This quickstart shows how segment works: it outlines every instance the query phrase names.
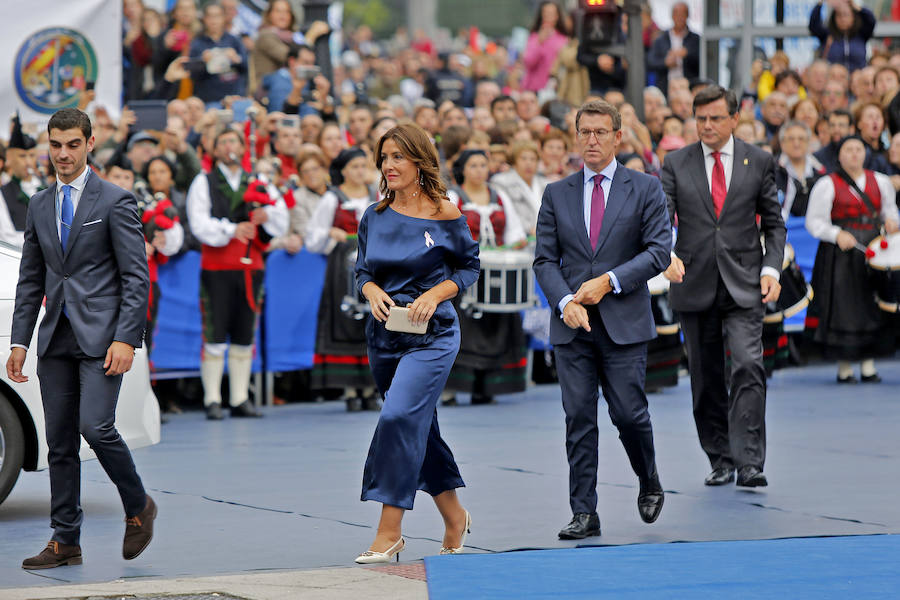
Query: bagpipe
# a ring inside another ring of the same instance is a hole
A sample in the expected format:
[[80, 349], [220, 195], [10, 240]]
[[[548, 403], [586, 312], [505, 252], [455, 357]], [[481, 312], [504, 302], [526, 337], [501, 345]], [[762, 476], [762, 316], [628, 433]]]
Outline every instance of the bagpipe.
[[139, 181], [133, 186], [138, 206], [138, 211], [142, 224], [143, 231], [146, 241], [152, 242], [157, 231], [164, 231], [170, 229], [180, 220], [177, 207], [175, 207], [170, 198], [163, 192], [152, 193], [144, 181]]
[[[295, 205], [293, 193], [294, 188], [289, 186], [280, 188], [273, 182], [277, 180], [279, 170], [278, 159], [274, 158], [260, 158], [255, 161], [254, 170], [243, 197], [248, 220], [254, 211], [269, 206], [275, 206], [279, 199], [283, 199], [289, 210]], [[247, 246], [247, 252], [241, 260], [244, 264], [251, 264], [250, 249], [254, 244], [260, 251], [265, 252], [272, 238], [266, 233], [264, 229], [257, 226], [257, 236]]]

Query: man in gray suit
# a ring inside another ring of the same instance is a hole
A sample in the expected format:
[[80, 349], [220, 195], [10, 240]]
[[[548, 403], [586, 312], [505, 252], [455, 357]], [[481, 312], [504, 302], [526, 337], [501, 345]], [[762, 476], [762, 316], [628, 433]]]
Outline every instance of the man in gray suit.
[[[666, 277], [672, 282], [669, 297], [672, 308], [678, 312], [687, 350], [693, 399], [693, 411], [701, 445], [713, 467], [705, 485], [723, 485], [734, 481], [737, 468], [737, 485], [751, 487], [768, 485], [763, 471], [766, 445], [765, 426], [766, 384], [761, 341], [765, 303], [777, 301], [786, 233], [777, 199], [772, 155], [733, 137], [732, 133], [738, 121], [738, 106], [735, 92], [711, 85], [697, 94], [692, 105], [701, 141], [665, 156], [661, 183], [667, 196], [670, 219], [677, 220], [678, 236]], [[730, 381], [725, 378], [725, 346], [731, 354]], [[760, 241], [761, 233], [765, 240], [765, 255]]]
[[662, 190], [657, 178], [629, 170], [615, 160], [615, 149], [622, 137], [621, 117], [616, 108], [602, 100], [583, 104], [575, 119], [578, 146], [584, 160], [585, 169], [546, 187], [538, 218], [534, 270], [538, 281], [554, 311], [550, 327], [550, 340], [554, 347], [566, 421], [566, 444], [569, 472], [571, 522], [559, 532], [560, 539], [578, 539], [601, 534], [597, 506], [598, 436], [598, 386], [602, 389], [610, 414], [639, 483], [638, 506], [640, 518], [650, 524], [658, 518], [665, 498], [657, 472], [651, 422], [644, 387], [648, 341], [656, 336], [647, 281], [665, 268], [672, 238]]
[[22, 562], [24, 569], [41, 569], [82, 563], [79, 539], [83, 515], [80, 505], [80, 435], [85, 438], [119, 492], [127, 518], [122, 557], [132, 560], [146, 548], [152, 537], [156, 506], [144, 489], [126, 445], [115, 428], [115, 410], [123, 374], [131, 368], [135, 348], [140, 347], [146, 322], [149, 280], [144, 240], [133, 194], [103, 180], [86, 166], [87, 156], [94, 144], [89, 117], [77, 109], [60, 109], [48, 122], [50, 156], [57, 173], [57, 182], [33, 197], [28, 208], [11, 336], [12, 347], [6, 373], [17, 384], [29, 380], [21, 372], [43, 299], [46, 295], [46, 313], [38, 331], [37, 372], [40, 382], [49, 452], [52, 539], [41, 553]]

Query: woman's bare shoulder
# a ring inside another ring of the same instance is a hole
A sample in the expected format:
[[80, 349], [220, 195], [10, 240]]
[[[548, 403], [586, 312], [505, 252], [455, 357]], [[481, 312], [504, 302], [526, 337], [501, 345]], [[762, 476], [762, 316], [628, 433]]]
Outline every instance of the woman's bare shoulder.
[[449, 200], [445, 199], [441, 203], [441, 209], [437, 216], [438, 220], [454, 220], [460, 217], [462, 214], [457, 205]]

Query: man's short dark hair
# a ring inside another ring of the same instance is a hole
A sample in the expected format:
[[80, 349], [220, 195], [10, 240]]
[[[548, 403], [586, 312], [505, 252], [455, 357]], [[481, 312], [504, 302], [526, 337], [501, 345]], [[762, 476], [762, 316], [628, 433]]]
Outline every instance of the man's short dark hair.
[[515, 106], [516, 102], [515, 99], [508, 95], [501, 95], [494, 98], [491, 102], [490, 107], [492, 113], [496, 105], [502, 102], [508, 102], [506, 101], [512, 102]]
[[611, 117], [613, 131], [617, 131], [621, 129], [621, 116], [618, 110], [611, 104], [604, 100], [592, 100], [582, 105], [576, 114], [575, 121], [575, 125], [577, 130], [583, 114], [592, 114], [607, 115]]
[[738, 103], [736, 95], [734, 91], [718, 85], [710, 85], [698, 92], [693, 101], [693, 112], [695, 115], [698, 108], [714, 102], [724, 98], [727, 106], [728, 114], [734, 116], [738, 111]]
[[842, 108], [838, 108], [828, 112], [825, 116], [826, 120], [830, 122], [831, 116], [839, 116], [846, 117], [850, 126], [855, 125], [855, 121], [852, 113], [847, 109]]
[[218, 143], [219, 139], [226, 135], [232, 134], [236, 136], [240, 142], [242, 146], [245, 145], [244, 135], [233, 127], [229, 126], [225, 127], [216, 133], [213, 146], [214, 148]]
[[47, 128], [48, 133], [53, 129], [58, 129], [63, 131], [76, 128], [81, 130], [86, 140], [90, 139], [92, 132], [92, 128], [90, 120], [87, 114], [80, 110], [75, 108], [65, 108], [58, 111], [52, 115], [48, 123]]

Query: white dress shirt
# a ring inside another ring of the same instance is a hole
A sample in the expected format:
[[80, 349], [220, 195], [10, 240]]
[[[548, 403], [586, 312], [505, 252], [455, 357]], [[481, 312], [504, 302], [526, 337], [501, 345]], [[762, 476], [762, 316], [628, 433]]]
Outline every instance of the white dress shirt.
[[[88, 177], [90, 173], [90, 168], [85, 166], [83, 171], [68, 185], [72, 187], [69, 195], [73, 205], [73, 220]], [[63, 186], [67, 185], [57, 178], [56, 199], [56, 218], [57, 232], [61, 240], [61, 235], [62, 221], [61, 216], [62, 204], [64, 195]]]
[[[730, 183], [732, 178], [734, 157], [734, 138], [732, 135], [720, 151], [720, 159], [724, 168], [726, 187], [727, 191], [730, 187]], [[701, 141], [701, 146], [703, 151], [705, 162], [706, 176], [710, 191], [712, 190], [712, 174], [715, 163], [715, 159], [712, 155], [714, 150]]]
[[[838, 233], [842, 230], [840, 226], [834, 224], [831, 219], [831, 215], [835, 194], [833, 180], [829, 175], [819, 179], [811, 189], [806, 217], [805, 226], [811, 235], [820, 240], [834, 244], [836, 243]], [[889, 178], [883, 174], [875, 172], [875, 177], [881, 196], [881, 216], [886, 220], [898, 221], [898, 209], [895, 199], [895, 190]], [[854, 180], [861, 190], [865, 190], [865, 172], [860, 177]], [[857, 195], [851, 187], [851, 194]]]
[[[583, 171], [583, 216], [586, 234], [590, 238], [591, 207], [594, 184], [594, 177], [597, 173], [584, 164]], [[603, 169], [598, 173], [605, 177], [600, 183], [604, 198], [604, 210], [608, 203], [612, 180], [617, 168], [617, 161], [614, 159]], [[608, 271], [614, 295], [620, 293], [621, 289], [618, 280], [613, 271]], [[561, 299], [558, 306], [561, 318], [566, 304], [574, 298], [574, 294], [568, 294]]]

